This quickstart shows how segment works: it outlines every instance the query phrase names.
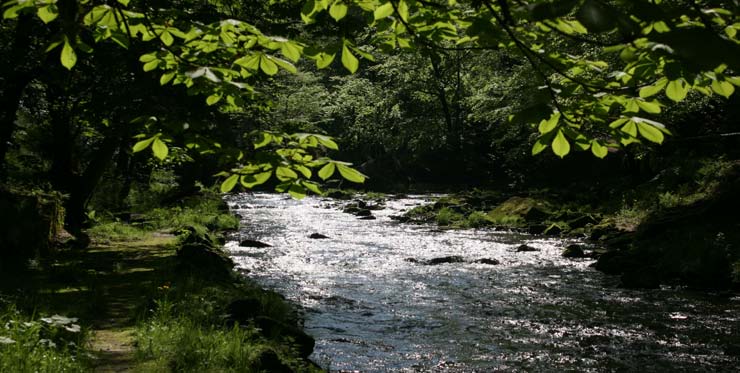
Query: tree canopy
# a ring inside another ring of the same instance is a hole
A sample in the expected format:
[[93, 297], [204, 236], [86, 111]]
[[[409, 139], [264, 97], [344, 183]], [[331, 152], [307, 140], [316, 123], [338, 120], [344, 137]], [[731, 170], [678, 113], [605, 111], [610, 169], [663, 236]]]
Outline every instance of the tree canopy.
[[[549, 147], [560, 158], [575, 150], [589, 151], [601, 158], [621, 147], [638, 142], [662, 143], [671, 130], [655, 118], [667, 106], [695, 94], [731, 97], [740, 81], [735, 75], [740, 67], [738, 4], [734, 1], [604, 0], [565, 0], [543, 1], [473, 0], [469, 1], [353, 0], [266, 1], [248, 5], [230, 1], [192, 2], [56, 0], [10, 0], [3, 5], [5, 22], [14, 22], [18, 32], [29, 17], [36, 17], [48, 27], [34, 38], [47, 55], [72, 73], [83, 63], [110, 46], [119, 47], [120, 55], [138, 58], [137, 74], [143, 72], [161, 86], [183, 86], [189, 95], [201, 96], [204, 104], [227, 116], [273, 106], [263, 91], [276, 76], [295, 72], [309, 60], [321, 69], [339, 64], [352, 74], [358, 71], [363, 60], [372, 65], [380, 54], [406, 51], [428, 56], [436, 70], [442, 56], [459, 51], [497, 50], [528, 63], [538, 88], [529, 105], [510, 115], [510, 121], [534, 126], [540, 133], [530, 152], [537, 154]], [[309, 180], [317, 169], [319, 178], [326, 180], [336, 172], [350, 181], [362, 182], [366, 177], [348, 164], [323, 157], [323, 150], [337, 149], [336, 141], [324, 135], [258, 130], [250, 131], [251, 147], [236, 142], [229, 153], [221, 143], [202, 135], [189, 136], [185, 119], [154, 112], [138, 112], [127, 120], [140, 128], [133, 152], [150, 149], [157, 158], [165, 159], [171, 142], [178, 138], [191, 150], [229, 154], [231, 166], [219, 175], [225, 177], [220, 189], [228, 191], [238, 184], [251, 188], [275, 176], [280, 182], [276, 189], [301, 197], [308, 191], [320, 192], [319, 185]], [[133, 92], [145, 101], [148, 91]], [[281, 20], [268, 17], [280, 11]], [[321, 32], [310, 28], [320, 24]]]

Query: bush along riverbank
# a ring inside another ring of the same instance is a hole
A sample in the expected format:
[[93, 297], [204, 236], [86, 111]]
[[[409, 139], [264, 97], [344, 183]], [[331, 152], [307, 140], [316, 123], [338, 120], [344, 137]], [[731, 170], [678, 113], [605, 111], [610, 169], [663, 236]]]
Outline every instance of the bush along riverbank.
[[132, 371], [153, 372], [309, 372], [321, 370], [308, 360], [314, 345], [313, 339], [302, 331], [299, 310], [277, 293], [264, 290], [235, 271], [234, 264], [221, 247], [224, 242], [224, 233], [237, 228], [238, 220], [228, 212], [227, 207], [216, 193], [204, 192], [197, 195], [183, 198], [167, 207], [138, 212], [126, 222], [115, 219], [99, 221], [87, 230], [91, 244], [85, 249], [61, 247], [16, 276], [16, 281], [4, 281], [0, 289], [0, 372], [33, 372]]
[[[740, 220], [736, 213], [740, 207], [740, 162], [719, 160], [705, 160], [688, 169], [679, 168], [668, 170], [649, 181], [635, 187], [617, 186], [610, 189], [576, 185], [561, 189], [535, 189], [515, 191], [475, 190], [450, 194], [426, 205], [416, 207], [395, 219], [408, 223], [431, 223], [447, 229], [484, 228], [513, 230], [538, 235], [584, 239], [592, 251], [569, 248], [562, 255], [569, 257], [597, 256], [595, 268], [606, 273], [620, 276], [623, 287], [656, 288], [661, 285], [682, 286], [703, 289], [740, 290]], [[353, 214], [364, 204], [379, 204], [378, 200], [371, 202], [354, 201], [344, 208]]]

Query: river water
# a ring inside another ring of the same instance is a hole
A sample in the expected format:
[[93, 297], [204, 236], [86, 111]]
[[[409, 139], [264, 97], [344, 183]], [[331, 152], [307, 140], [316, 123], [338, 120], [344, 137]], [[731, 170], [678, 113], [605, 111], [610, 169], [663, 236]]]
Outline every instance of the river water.
[[[617, 288], [618, 280], [591, 269], [591, 260], [561, 258], [562, 248], [573, 241], [488, 230], [439, 230], [432, 226], [397, 223], [389, 217], [428, 201], [428, 196], [414, 196], [388, 200], [384, 210], [373, 211], [378, 220], [362, 220], [340, 211], [332, 200], [310, 197], [300, 201], [273, 194], [240, 194], [227, 198], [233, 210], [243, 216], [238, 239], [256, 239], [273, 245], [263, 249], [239, 247], [236, 240], [226, 244], [234, 260], [260, 284], [281, 293], [305, 308], [305, 330], [318, 341], [312, 359], [325, 368], [335, 371], [389, 372], [586, 371], [736, 371], [740, 365], [740, 299], [738, 295], [697, 293], [679, 289], [631, 290]], [[410, 257], [421, 261], [451, 255], [463, 256], [465, 262], [431, 266], [407, 261]], [[498, 259], [499, 265], [471, 263], [482, 258]], [[532, 252], [515, 252], [522, 243], [540, 250]], [[330, 239], [309, 239], [311, 233], [322, 233]]]

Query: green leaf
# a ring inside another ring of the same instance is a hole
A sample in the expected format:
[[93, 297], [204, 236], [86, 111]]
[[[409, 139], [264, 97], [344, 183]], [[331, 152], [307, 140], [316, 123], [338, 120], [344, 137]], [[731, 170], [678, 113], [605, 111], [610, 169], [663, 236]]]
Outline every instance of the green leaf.
[[733, 85], [729, 82], [725, 81], [714, 80], [711, 85], [712, 90], [716, 93], [727, 98], [729, 98], [733, 94], [735, 89]]
[[570, 152], [570, 145], [568, 141], [564, 135], [561, 129], [555, 137], [552, 143], [552, 149], [554, 153], [558, 156], [562, 158]]
[[260, 61], [262, 53], [256, 53], [251, 55], [245, 56], [235, 61], [234, 63], [244, 67], [250, 70], [255, 71], [259, 69]]
[[276, 176], [280, 181], [284, 181], [293, 180], [298, 178], [298, 174], [296, 172], [289, 168], [284, 166], [278, 166], [275, 173]]
[[322, 69], [328, 67], [333, 61], [335, 57], [335, 54], [330, 54], [321, 52], [317, 57], [316, 60], [317, 68]]
[[263, 54], [263, 55], [260, 56], [260, 67], [262, 71], [266, 74], [271, 76], [277, 74], [278, 70], [278, 66], [267, 56]]
[[641, 136], [650, 141], [660, 144], [664, 141], [664, 136], [662, 132], [649, 124], [641, 121], [637, 123], [637, 127]]
[[646, 98], [654, 95], [659, 93], [668, 83], [668, 79], [664, 77], [653, 84], [645, 87], [641, 88], [638, 95], [642, 98]]
[[62, 65], [69, 70], [73, 68], [77, 61], [77, 57], [75, 52], [68, 40], [65, 40], [64, 45], [62, 49], [60, 57]]
[[173, 44], [174, 40], [174, 39], [171, 33], [167, 31], [163, 31], [161, 35], [160, 34], [160, 39], [166, 46], [170, 46]]
[[628, 134], [632, 137], [637, 137], [637, 131], [636, 124], [634, 121], [630, 120], [621, 128], [621, 131]]
[[335, 163], [328, 163], [325, 165], [319, 170], [318, 175], [321, 179], [325, 180], [332, 176], [334, 173], [336, 169], [336, 167]]
[[689, 91], [689, 86], [687, 82], [683, 78], [679, 78], [679, 79], [671, 81], [666, 88], [666, 94], [668, 98], [676, 102], [679, 102], [685, 99]]
[[211, 106], [217, 103], [221, 100], [222, 96], [222, 95], [218, 93], [214, 93], [207, 97], [206, 101], [207, 105]]
[[288, 190], [288, 193], [294, 198], [299, 200], [305, 198], [307, 193], [305, 188], [303, 186], [296, 184], [292, 184]]
[[130, 1], [131, 0], [117, 0], [119, 3], [125, 6], [129, 6], [128, 5]]
[[145, 149], [150, 146], [153, 141], [154, 141], [155, 137], [151, 137], [151, 138], [137, 142], [133, 147], [133, 151], [134, 153], [139, 152]]
[[591, 143], [591, 148], [592, 152], [596, 157], [601, 158], [603, 159], [608, 153], [608, 149], [607, 147], [602, 145], [599, 141], [593, 140]]
[[317, 184], [313, 182], [307, 181], [302, 181], [301, 183], [305, 188], [314, 193], [319, 195], [323, 194], [323, 193]]
[[160, 85], [164, 85], [166, 84], [174, 78], [176, 74], [176, 72], [172, 71], [174, 72], [168, 72], [162, 75], [160, 79]]
[[343, 3], [344, 2], [338, 1], [333, 4], [329, 10], [329, 15], [333, 18], [338, 22], [339, 21], [346, 16], [348, 10], [348, 6]]
[[294, 165], [293, 167], [298, 171], [306, 178], [311, 178], [312, 174], [311, 170], [305, 166], [301, 165]]
[[266, 182], [271, 176], [273, 171], [272, 170], [268, 171], [250, 175], [241, 176], [240, 181], [243, 186], [248, 188], [252, 188], [255, 186], [260, 185]]
[[166, 144], [158, 137], [155, 137], [155, 138], [152, 145], [152, 149], [154, 156], [161, 160], [163, 160], [167, 157], [168, 153], [168, 148]]
[[347, 68], [351, 73], [355, 73], [359, 67], [359, 63], [358, 59], [354, 56], [346, 45], [344, 45], [342, 51], [342, 55], [341, 60], [345, 68]]
[[335, 150], [339, 149], [337, 144], [331, 138], [324, 136], [315, 136], [319, 142], [320, 144], [329, 149]]
[[257, 141], [254, 142], [254, 146], [256, 150], [267, 145], [271, 143], [274, 137], [270, 134], [265, 132], [261, 132], [260, 135], [262, 136], [261, 140]]
[[532, 155], [536, 155], [540, 153], [545, 149], [547, 148], [548, 144], [546, 144], [542, 138], [539, 138], [535, 143], [532, 148]]
[[223, 193], [227, 193], [231, 191], [236, 185], [239, 179], [239, 175], [235, 174], [233, 174], [222, 183], [220, 187], [220, 191]]
[[287, 58], [296, 63], [300, 58], [301, 52], [300, 47], [293, 43], [290, 42], [286, 42], [281, 45], [281, 53]]
[[383, 19], [388, 17], [392, 15], [394, 11], [393, 6], [390, 2], [386, 2], [386, 3], [376, 8], [374, 12], [374, 19], [377, 20]]
[[541, 134], [545, 134], [550, 132], [555, 129], [558, 123], [561, 116], [562, 115], [558, 112], [552, 114], [550, 118], [547, 120], [542, 120], [539, 125], [539, 131]]
[[143, 65], [143, 71], [147, 72], [156, 69], [158, 66], [160, 61], [158, 60], [154, 60], [149, 62], [148, 62]]
[[37, 15], [43, 22], [47, 24], [49, 23], [58, 17], [58, 10], [55, 4], [51, 4], [37, 8]]
[[339, 171], [340, 175], [349, 181], [357, 183], [363, 183], [367, 177], [355, 169], [343, 164], [336, 164], [336, 166]]
[[635, 100], [638, 106], [644, 111], [648, 113], [655, 114], [657, 114], [661, 112], [661, 108], [659, 104], [655, 101], [649, 102], [641, 100]]
[[275, 57], [270, 57], [271, 62], [272, 61], [279, 66], [288, 71], [294, 74], [298, 72], [295, 66], [289, 62]]

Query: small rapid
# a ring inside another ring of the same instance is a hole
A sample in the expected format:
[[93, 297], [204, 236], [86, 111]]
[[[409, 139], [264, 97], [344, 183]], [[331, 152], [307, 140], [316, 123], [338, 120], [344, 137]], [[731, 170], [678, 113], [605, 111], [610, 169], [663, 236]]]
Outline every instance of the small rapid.
[[[399, 371], [422, 372], [430, 371], [463, 372], [503, 370], [508, 371], [735, 371], [740, 364], [740, 297], [736, 295], [697, 293], [679, 289], [629, 290], [616, 288], [617, 279], [590, 269], [591, 259], [563, 259], [562, 248], [575, 241], [491, 230], [440, 230], [433, 226], [401, 224], [390, 218], [428, 201], [429, 196], [411, 196], [388, 200], [384, 209], [374, 212], [377, 220], [362, 220], [340, 211], [331, 200], [313, 197], [299, 201], [277, 194], [257, 194], [230, 195], [226, 201], [242, 218], [240, 232], [225, 246], [235, 262], [260, 284], [281, 293], [305, 309], [305, 330], [317, 340], [313, 360], [326, 369], [371, 372]], [[464, 262], [435, 265], [419, 264], [428, 259], [460, 255]], [[273, 246], [265, 248], [239, 248], [239, 239], [259, 240]], [[516, 252], [516, 248], [524, 243], [538, 251]], [[496, 259], [497, 265], [474, 263], [481, 259]], [[329, 239], [310, 239], [311, 233], [321, 233]]]

